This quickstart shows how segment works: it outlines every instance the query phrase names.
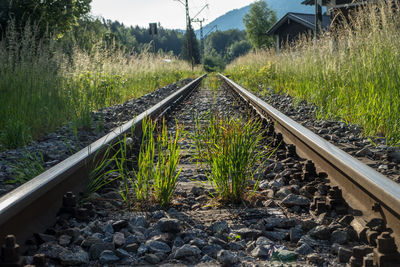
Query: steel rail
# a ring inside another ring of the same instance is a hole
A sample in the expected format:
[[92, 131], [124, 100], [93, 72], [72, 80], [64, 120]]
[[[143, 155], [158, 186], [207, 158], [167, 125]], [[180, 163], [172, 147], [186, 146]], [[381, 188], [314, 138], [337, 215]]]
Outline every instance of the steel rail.
[[313, 160], [318, 169], [327, 173], [332, 184], [340, 187], [347, 202], [353, 210], [362, 211], [361, 219], [365, 222], [373, 218], [383, 218], [387, 225], [387, 227], [392, 229], [397, 246], [400, 247], [400, 185], [379, 173], [343, 151], [294, 121], [236, 83], [220, 73], [220, 78], [232, 89], [247, 102], [251, 104], [261, 116], [271, 119], [275, 122], [275, 130], [282, 133], [285, 142], [294, 144], [296, 147], [296, 152], [303, 157]]
[[110, 145], [116, 142], [123, 134], [128, 133], [133, 129], [135, 134], [140, 134], [142, 120], [147, 116], [152, 117], [161, 116], [165, 111], [190, 94], [194, 89], [198, 87], [205, 75], [203, 75], [180, 89], [152, 107], [123, 125], [114, 129], [108, 134], [36, 177], [0, 198], [0, 244], [2, 244], [7, 234], [14, 234], [18, 238], [18, 242], [23, 246], [23, 241], [30, 237], [34, 233], [41, 232], [51, 226], [55, 221], [57, 213], [61, 206], [63, 196], [66, 192], [71, 191], [75, 193], [81, 192], [85, 185], [90, 170], [89, 163], [96, 159]]

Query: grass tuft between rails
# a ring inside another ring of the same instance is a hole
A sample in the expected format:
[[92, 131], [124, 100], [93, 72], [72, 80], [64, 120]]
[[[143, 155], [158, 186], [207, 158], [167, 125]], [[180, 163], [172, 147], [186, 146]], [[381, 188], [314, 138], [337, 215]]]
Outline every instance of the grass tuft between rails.
[[209, 123], [204, 126], [200, 126], [198, 121], [196, 121], [196, 132], [194, 135], [194, 139], [196, 147], [197, 157], [200, 162], [205, 162], [209, 168], [207, 175], [209, 181], [215, 189], [222, 201], [234, 203], [240, 202], [249, 191], [248, 188], [252, 186], [251, 192], [255, 191], [258, 182], [253, 175], [261, 165], [261, 161], [265, 159], [267, 149], [262, 147], [263, 135], [261, 125], [258, 121], [251, 121], [245, 122], [239, 119], [224, 119], [217, 116], [211, 115], [209, 119]]
[[86, 195], [97, 191], [109, 184], [117, 181], [120, 187], [120, 194], [129, 209], [134, 206], [140, 207], [147, 206], [154, 201], [164, 208], [170, 204], [177, 185], [178, 180], [181, 170], [176, 170], [181, 158], [178, 140], [182, 137], [181, 128], [177, 125], [176, 135], [168, 134], [165, 122], [154, 122], [150, 119], [144, 118], [142, 124], [142, 138], [138, 155], [132, 155], [133, 140], [125, 135], [122, 139], [113, 145], [108, 147], [101, 160], [98, 162], [89, 176], [89, 181]]
[[177, 170], [177, 168], [181, 158], [180, 151], [181, 151], [178, 142], [182, 135], [181, 127], [177, 125], [176, 130], [175, 136], [168, 134], [166, 124], [163, 120], [162, 128], [160, 132], [157, 137], [157, 154], [158, 158], [156, 166], [156, 173], [153, 184], [154, 188], [154, 196], [158, 203], [163, 207], [167, 206], [170, 204], [172, 196], [175, 191], [177, 184], [178, 178], [180, 174], [182, 169]]
[[304, 38], [295, 45], [284, 50], [277, 54], [273, 51], [258, 51], [239, 58], [227, 67], [226, 72], [232, 79], [246, 87], [257, 92], [264, 92], [270, 86], [277, 92], [287, 93], [299, 99], [303, 99], [318, 106], [319, 112], [318, 117], [340, 119], [347, 123], [359, 124], [363, 127], [365, 135], [370, 136], [374, 135], [385, 136], [388, 144], [393, 145], [400, 145], [400, 36], [398, 32], [400, 24], [399, 8], [397, 3], [381, 1], [377, 5], [369, 6], [355, 14], [350, 23], [323, 35], [318, 41]]

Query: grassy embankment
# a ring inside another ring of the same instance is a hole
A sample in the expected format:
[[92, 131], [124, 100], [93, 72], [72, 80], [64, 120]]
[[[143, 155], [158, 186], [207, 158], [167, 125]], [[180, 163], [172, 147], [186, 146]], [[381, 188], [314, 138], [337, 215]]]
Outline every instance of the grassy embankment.
[[[31, 140], [38, 138], [68, 122], [72, 121], [75, 128], [91, 127], [90, 112], [103, 107], [123, 102], [131, 98], [137, 98], [158, 88], [190, 76], [194, 77], [197, 73], [192, 72], [190, 65], [173, 57], [159, 54], [157, 55], [146, 53], [130, 56], [114, 49], [106, 49], [100, 43], [88, 53], [75, 48], [68, 54], [64, 52], [60, 43], [49, 38], [45, 38], [39, 42], [32, 30], [28, 28], [22, 35], [10, 30], [0, 43], [0, 149], [17, 147], [25, 144]], [[163, 58], [170, 58], [172, 62], [166, 62]]]
[[[369, 7], [355, 15], [352, 22], [352, 29], [347, 24], [332, 33], [323, 35], [317, 42], [304, 39], [294, 46], [277, 54], [272, 51], [258, 51], [239, 58], [227, 67], [226, 72], [231, 78], [252, 90], [262, 93], [269, 85], [277, 92], [287, 93], [299, 99], [304, 99], [317, 105], [320, 109], [320, 117], [340, 119], [348, 123], [354, 123], [363, 126], [366, 135], [384, 135], [390, 145], [400, 145], [400, 36], [398, 32], [400, 25], [400, 16], [383, 3], [378, 9]], [[332, 38], [336, 33], [338, 37], [336, 45]]]

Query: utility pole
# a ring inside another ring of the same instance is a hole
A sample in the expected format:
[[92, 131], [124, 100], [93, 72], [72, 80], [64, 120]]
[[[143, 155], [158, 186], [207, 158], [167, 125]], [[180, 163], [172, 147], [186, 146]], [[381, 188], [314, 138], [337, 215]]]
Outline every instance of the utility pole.
[[[191, 19], [190, 17], [188, 0], [184, 0], [186, 1], [184, 2], [181, 0], [173, 0], [179, 2], [185, 6], [186, 12], [186, 31], [188, 39], [187, 42], [188, 47], [188, 51], [192, 66], [192, 71], [194, 67], [193, 47], [191, 32], [191, 22], [199, 22], [201, 23], [200, 24], [201, 30], [201, 37], [202, 35], [202, 24], [205, 20], [203, 19], [201, 22], [200, 21], [199, 19], [195, 20], [194, 19], [206, 8], [208, 8], [208, 4], [207, 4]], [[203, 38], [201, 38], [201, 46], [202, 46], [201, 50], [201, 54], [203, 54]]]
[[314, 37], [316, 38], [321, 34], [322, 28], [322, 0], [315, 0], [315, 26]]
[[157, 23], [149, 23], [149, 33], [152, 37], [153, 47], [153, 51], [155, 55], [156, 53], [156, 48], [155, 39], [155, 35], [159, 34], [158, 33], [157, 27]]
[[201, 49], [201, 58], [203, 58], [204, 54], [204, 45], [203, 28], [203, 22], [205, 21], [204, 17], [202, 20], [198, 19], [196, 19], [191, 21], [200, 23], [200, 33]]
[[186, 14], [186, 34], [188, 38], [187, 43], [188, 48], [188, 52], [192, 67], [192, 71], [194, 69], [193, 50], [193, 46], [191, 38], [191, 31], [190, 33], [191, 25], [191, 21], [189, 11], [189, 7], [188, 0], [184, 0], [186, 1], [184, 2], [181, 0], [173, 0], [179, 2], [185, 6]]
[[185, 0], [186, 16], [186, 21], [187, 27], [186, 32], [187, 30], [188, 43], [189, 57], [191, 62], [192, 70], [193, 72], [194, 66], [193, 49], [192, 39], [191, 32], [191, 21], [190, 17], [189, 10], [188, 0]]
[[200, 54], [202, 59], [203, 58], [204, 52], [204, 46], [203, 29], [203, 23], [205, 20], [204, 18], [201, 20], [197, 18], [196, 18], [204, 9], [209, 7], [209, 5], [207, 4], [203, 7], [202, 7], [200, 11], [193, 17], [191, 21], [200, 23], [200, 34], [201, 48]]

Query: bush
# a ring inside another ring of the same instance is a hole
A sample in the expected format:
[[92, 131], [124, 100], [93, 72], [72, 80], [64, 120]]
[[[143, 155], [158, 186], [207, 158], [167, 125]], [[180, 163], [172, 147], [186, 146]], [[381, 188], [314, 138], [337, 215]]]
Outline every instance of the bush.
[[210, 72], [218, 72], [223, 71], [223, 70], [225, 67], [225, 63], [223, 59], [220, 55], [215, 52], [216, 53], [209, 54], [211, 55], [204, 56], [203, 63], [203, 67], [205, 71]]

